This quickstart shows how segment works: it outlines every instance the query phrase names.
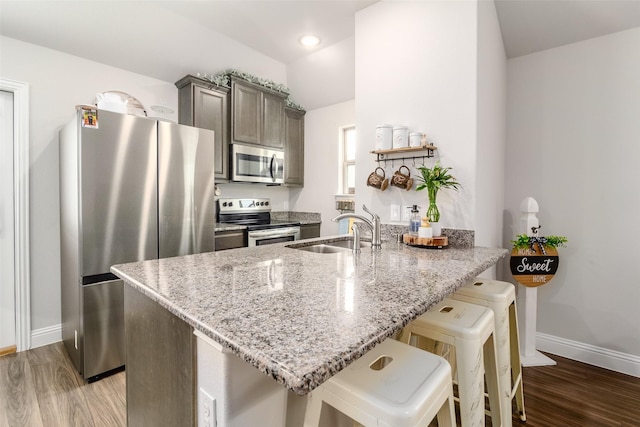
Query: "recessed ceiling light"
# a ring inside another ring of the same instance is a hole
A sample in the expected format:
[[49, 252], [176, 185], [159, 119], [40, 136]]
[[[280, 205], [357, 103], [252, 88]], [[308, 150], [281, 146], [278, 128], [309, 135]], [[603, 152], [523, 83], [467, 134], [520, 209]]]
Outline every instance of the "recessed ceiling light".
[[317, 45], [321, 42], [320, 41], [319, 37], [309, 34], [310, 35], [305, 35], [300, 38], [299, 40], [300, 44], [301, 44], [306, 47], [312, 47]]

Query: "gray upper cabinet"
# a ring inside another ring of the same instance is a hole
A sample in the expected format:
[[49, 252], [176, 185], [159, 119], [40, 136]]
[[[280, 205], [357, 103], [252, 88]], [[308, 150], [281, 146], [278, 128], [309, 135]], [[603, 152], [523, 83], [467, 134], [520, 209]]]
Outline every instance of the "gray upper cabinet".
[[304, 186], [304, 111], [287, 108], [285, 110], [285, 151], [284, 174], [284, 181], [285, 185], [294, 186]]
[[229, 180], [229, 121], [230, 117], [229, 110], [229, 89], [218, 87], [204, 80], [188, 75], [175, 83], [179, 90], [179, 123], [215, 131], [215, 151], [214, 158], [215, 180]]
[[261, 126], [262, 108], [261, 91], [256, 88], [234, 81], [232, 84], [232, 138], [233, 142], [237, 142], [253, 144], [261, 144]]
[[285, 136], [285, 99], [279, 96], [270, 94], [265, 92], [262, 99], [262, 137], [263, 135], [262, 145], [277, 148], [283, 148]]
[[250, 83], [232, 78], [232, 136], [232, 143], [242, 143], [260, 145], [282, 149], [284, 145], [285, 133], [285, 95], [265, 89]]

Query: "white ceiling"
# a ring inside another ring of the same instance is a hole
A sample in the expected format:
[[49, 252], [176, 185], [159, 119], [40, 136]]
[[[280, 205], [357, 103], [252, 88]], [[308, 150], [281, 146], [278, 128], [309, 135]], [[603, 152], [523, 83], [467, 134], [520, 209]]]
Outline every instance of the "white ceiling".
[[[354, 35], [354, 13], [376, 2], [372, 0], [292, 0], [284, 1], [262, 0], [225, 0], [203, 1], [181, 0], [166, 1], [44, 0], [0, 0], [0, 34], [122, 68], [166, 81], [174, 81], [184, 74], [184, 67], [192, 71], [218, 71], [211, 68], [215, 47], [206, 42], [212, 33], [221, 34], [284, 64], [289, 64], [312, 52], [297, 44], [297, 39], [306, 32], [315, 32], [323, 41], [316, 51]], [[640, 26], [640, 0], [495, 0], [506, 52], [510, 58], [606, 34]], [[199, 50], [210, 55], [185, 55], [187, 50]]]
[[495, 2], [507, 56], [511, 58], [600, 36], [640, 26], [640, 0], [496, 0]]

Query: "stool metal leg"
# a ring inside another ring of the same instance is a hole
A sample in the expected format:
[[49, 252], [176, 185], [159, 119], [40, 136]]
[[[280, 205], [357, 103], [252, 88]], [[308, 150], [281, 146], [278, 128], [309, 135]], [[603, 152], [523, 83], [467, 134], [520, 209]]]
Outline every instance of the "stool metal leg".
[[304, 421], [304, 427], [315, 427], [319, 426], [322, 406], [323, 400], [319, 394], [321, 392], [319, 391], [315, 393], [311, 393], [307, 395], [307, 400], [305, 416]]
[[[492, 426], [498, 426], [511, 425], [511, 423], [503, 422], [503, 412], [502, 407], [504, 404], [504, 399], [501, 400], [498, 373], [498, 368], [496, 354], [496, 347], [493, 333], [487, 340], [483, 347], [485, 362], [485, 369], [486, 381], [489, 398], [492, 422]], [[509, 422], [511, 419], [511, 415], [509, 410]], [[483, 398], [484, 396], [484, 387], [483, 389]], [[484, 399], [482, 403], [484, 404]]]
[[449, 396], [446, 403], [442, 406], [438, 412], [437, 417], [438, 425], [439, 427], [450, 426], [454, 427], [456, 424], [455, 409], [453, 391], [453, 387], [449, 391]]
[[513, 387], [510, 394], [511, 400], [515, 396], [517, 410], [521, 421], [526, 421], [526, 417], [524, 401], [522, 374], [522, 367], [519, 349], [520, 350], [517, 318], [516, 305], [514, 301], [509, 308], [510, 329], [511, 351], [511, 374]]
[[456, 340], [456, 357], [458, 373], [458, 391], [460, 410], [460, 419], [462, 427], [473, 426], [484, 426], [484, 358], [482, 346], [475, 343], [462, 340]]
[[502, 408], [501, 417], [503, 426], [511, 426], [512, 402], [511, 354], [510, 337], [511, 330], [509, 326], [510, 321], [509, 312], [509, 307], [502, 304], [496, 304], [491, 302], [487, 305], [494, 312], [495, 320], [495, 336], [496, 354], [498, 373], [500, 398]]

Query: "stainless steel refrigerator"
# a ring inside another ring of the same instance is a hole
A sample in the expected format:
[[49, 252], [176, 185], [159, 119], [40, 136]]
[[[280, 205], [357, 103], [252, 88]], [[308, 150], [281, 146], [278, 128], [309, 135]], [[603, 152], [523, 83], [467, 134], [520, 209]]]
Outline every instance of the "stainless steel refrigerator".
[[124, 366], [125, 360], [123, 282], [110, 272], [111, 265], [214, 250], [215, 205], [214, 200], [214, 135], [213, 131], [147, 118], [98, 110], [79, 109], [75, 118], [61, 130], [59, 139], [60, 177], [62, 339], [73, 362], [85, 379], [97, 379], [102, 374]]

